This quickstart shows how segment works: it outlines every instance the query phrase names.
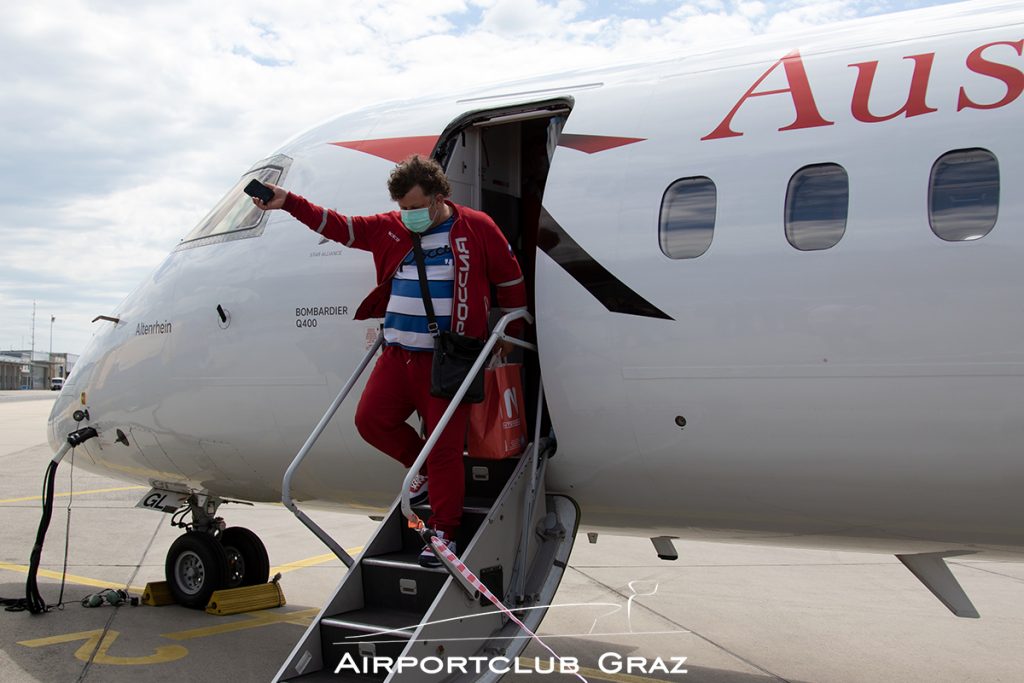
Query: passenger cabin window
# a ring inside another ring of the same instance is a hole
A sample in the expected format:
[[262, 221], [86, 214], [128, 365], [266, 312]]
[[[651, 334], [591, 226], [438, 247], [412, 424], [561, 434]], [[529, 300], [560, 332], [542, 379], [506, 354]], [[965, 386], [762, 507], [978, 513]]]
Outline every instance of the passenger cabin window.
[[929, 221], [932, 232], [945, 241], [966, 241], [978, 239], [989, 233], [997, 220], [999, 197], [999, 172], [998, 163], [992, 152], [976, 148], [951, 151], [940, 157], [932, 167], [929, 185]]
[[838, 243], [845, 233], [848, 213], [849, 195], [848, 177], [844, 168], [835, 164], [820, 164], [801, 168], [790, 178], [785, 203], [785, 235], [791, 245], [799, 250], [808, 251], [828, 249]]
[[717, 209], [717, 192], [715, 184], [706, 176], [678, 179], [670, 185], [663, 196], [659, 220], [659, 236], [661, 251], [671, 259], [689, 259], [699, 257], [707, 251], [712, 241]]
[[253, 205], [250, 197], [243, 192], [243, 188], [254, 178], [264, 182], [278, 184], [290, 160], [285, 157], [277, 157], [265, 165], [246, 173], [227, 193], [210, 212], [182, 241], [179, 247], [184, 248], [228, 240], [254, 236], [261, 232], [255, 229], [262, 225], [266, 213]]

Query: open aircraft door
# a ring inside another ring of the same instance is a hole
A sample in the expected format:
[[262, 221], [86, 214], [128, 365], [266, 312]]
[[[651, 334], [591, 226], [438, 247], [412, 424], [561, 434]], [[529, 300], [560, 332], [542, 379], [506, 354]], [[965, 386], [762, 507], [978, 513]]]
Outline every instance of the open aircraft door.
[[[536, 263], [545, 188], [562, 129], [570, 114], [574, 101], [572, 97], [557, 97], [543, 100], [474, 111], [455, 119], [439, 138], [434, 156], [445, 166], [452, 189], [452, 201], [484, 211], [493, 218], [508, 240], [522, 268], [526, 285], [530, 313], [536, 315]], [[524, 389], [524, 413], [533, 419], [540, 374], [538, 356], [527, 353], [522, 359], [525, 368]], [[536, 327], [529, 327], [526, 333], [529, 342], [536, 342]], [[543, 434], [548, 433], [549, 421], [545, 416]], [[496, 320], [502, 312], [497, 310], [492, 315]], [[531, 422], [530, 434], [535, 430]]]
[[[543, 375], [546, 403], [544, 434], [552, 426], [559, 443], [558, 466], [549, 473], [554, 490], [571, 491], [575, 477], [593, 477], [585, 454], [596, 446], [614, 449], [625, 457], [636, 454], [636, 441], [628, 431], [613, 429], [628, 402], [622, 375], [622, 359], [617, 340], [652, 323], [664, 323], [669, 317], [631, 287], [636, 276], [622, 270], [623, 255], [645, 246], [622, 243], [620, 225], [630, 219], [628, 207], [622, 203], [624, 186], [643, 182], [632, 172], [639, 155], [657, 153], [637, 133], [642, 117], [623, 120], [622, 109], [608, 98], [626, 96], [639, 113], [651, 94], [649, 84], [641, 82], [606, 90], [597, 82], [564, 89], [565, 96], [467, 113], [451, 123], [440, 138], [435, 153], [452, 181], [454, 201], [486, 211], [504, 231], [517, 254], [526, 279], [530, 312], [536, 317], [537, 358], [528, 357], [525, 390], [528, 400], [536, 394], [537, 383]], [[605, 495], [616, 496], [614, 481]]]

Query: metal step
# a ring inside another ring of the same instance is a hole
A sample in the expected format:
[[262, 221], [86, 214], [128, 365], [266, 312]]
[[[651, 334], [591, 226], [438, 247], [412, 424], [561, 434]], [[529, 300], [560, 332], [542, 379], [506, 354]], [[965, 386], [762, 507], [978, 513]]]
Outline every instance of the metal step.
[[[354, 679], [391, 682], [398, 673], [372, 672], [373, 658], [460, 656], [499, 652], [515, 658], [528, 643], [516, 626], [485, 599], [468, 600], [462, 585], [444, 569], [418, 566], [423, 540], [404, 520], [397, 500], [320, 614], [299, 642], [275, 680], [314, 680], [308, 676], [340, 677], [353, 683]], [[562, 496], [548, 496], [544, 490], [544, 463], [538, 465], [537, 491], [531, 492], [532, 461], [467, 461], [467, 479], [472, 490], [456, 541], [456, 554], [474, 574], [509, 607], [543, 607], [552, 601], [566, 565], [579, 517], [575, 503]], [[404, 683], [441, 683], [441, 677], [418, 671], [402, 671]], [[519, 615], [535, 631], [546, 609], [520, 610]], [[457, 681], [461, 683], [497, 683], [487, 674]], [[430, 508], [416, 506], [417, 515], [427, 519]]]
[[447, 571], [443, 568], [439, 567], [423, 567], [419, 565], [418, 560], [419, 553], [415, 552], [397, 552], [373, 557], [366, 557], [363, 561], [363, 566], [391, 567], [396, 569], [413, 568], [423, 572], [437, 573], [448, 577]]
[[422, 617], [427, 611], [449, 576], [448, 572], [443, 568], [426, 568], [419, 565], [419, 552], [405, 551], [364, 559], [362, 563], [364, 601], [367, 607], [384, 607], [414, 612]]
[[[405, 649], [414, 631], [424, 616], [420, 613], [381, 607], [361, 609], [322, 619], [320, 623], [321, 646], [326, 670], [333, 672], [347, 653], [361, 671], [369, 669], [364, 663], [367, 658], [380, 657], [398, 658]], [[368, 673], [358, 675], [359, 680], [383, 680], [388, 672], [380, 671], [376, 674]], [[350, 670], [343, 669], [348, 674], [356, 673]], [[407, 630], [396, 631], [407, 627], [413, 627]]]
[[394, 608], [374, 606], [321, 619], [321, 624], [349, 630], [365, 634], [380, 634], [387, 632], [380, 637], [390, 639], [409, 639], [412, 631], [411, 627], [417, 626], [422, 616], [414, 612]]
[[[490, 512], [490, 506], [494, 506], [495, 500], [491, 499], [472, 497], [467, 496], [462, 505], [462, 510], [463, 514], [468, 512], [473, 514], [484, 515]], [[421, 503], [418, 505], [414, 505], [413, 510], [421, 519], [425, 519], [430, 516], [430, 505], [426, 503]]]

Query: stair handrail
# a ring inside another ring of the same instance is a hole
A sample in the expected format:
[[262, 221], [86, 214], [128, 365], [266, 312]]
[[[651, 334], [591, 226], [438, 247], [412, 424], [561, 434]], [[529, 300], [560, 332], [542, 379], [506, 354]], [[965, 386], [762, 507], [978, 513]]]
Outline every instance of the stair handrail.
[[282, 503], [333, 552], [348, 568], [354, 564], [354, 559], [327, 533], [298, 508], [291, 495], [291, 482], [297, 470], [346, 398], [383, 342], [383, 332], [381, 329], [373, 343], [328, 409], [307, 439], [287, 469], [282, 482]]
[[518, 338], [505, 335], [505, 328], [513, 321], [523, 319], [529, 324], [533, 323], [533, 317], [525, 308], [507, 313], [499, 320], [473, 365], [424, 445], [414, 462], [409, 468], [402, 485], [401, 508], [403, 515], [408, 521], [414, 522], [418, 519], [412, 511], [410, 496], [410, 489], [413, 479], [417, 474], [458, 408], [470, 385], [487, 360], [498, 340], [507, 341], [517, 346], [537, 352], [537, 346]]
[[[526, 562], [529, 552], [529, 545], [532, 535], [528, 522], [533, 518], [534, 509], [537, 502], [537, 490], [540, 482], [538, 478], [540, 465], [540, 459], [543, 454], [541, 450], [541, 429], [544, 405], [544, 387], [542, 378], [538, 388], [532, 448], [530, 455], [530, 476], [529, 485], [524, 488], [523, 521], [519, 544], [519, 549], [513, 566], [511, 586], [514, 596], [525, 596], [526, 570]], [[549, 444], [544, 444], [546, 449]]]

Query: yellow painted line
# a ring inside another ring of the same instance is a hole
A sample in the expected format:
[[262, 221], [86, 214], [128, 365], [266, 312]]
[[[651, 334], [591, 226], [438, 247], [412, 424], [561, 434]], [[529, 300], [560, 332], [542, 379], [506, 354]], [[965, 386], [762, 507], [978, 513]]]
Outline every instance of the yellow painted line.
[[[124, 588], [124, 584], [70, 574], [65, 575], [56, 571], [40, 568], [37, 576], [59, 580], [63, 579], [69, 583], [99, 588]], [[270, 573], [272, 577], [276, 573], [286, 573], [300, 569], [326, 563], [338, 559], [333, 553], [328, 553], [285, 564], [271, 569]], [[26, 574], [30, 568], [26, 565], [0, 562], [0, 570], [4, 570]], [[141, 594], [145, 587], [129, 586], [127, 590]], [[345, 549], [351, 554], [358, 554], [364, 548], [360, 547]]]
[[[668, 683], [667, 679], [663, 679], [637, 676], [628, 674], [621, 674], [605, 672], [601, 670], [587, 667], [580, 667], [580, 673], [585, 677], [589, 679], [598, 679], [608, 681], [615, 683], [649, 683], [653, 682], [664, 683]], [[526, 660], [526, 664], [532, 664], [533, 662]], [[681, 674], [676, 674], [677, 677]]]
[[[76, 496], [100, 493], [148, 489], [148, 487], [142, 486], [128, 486], [126, 487], [120, 487], [96, 489], [71, 492], [56, 493], [54, 497], [65, 497], [73, 495]], [[25, 497], [0, 500], [0, 504], [33, 501], [37, 501], [41, 500], [41, 496], [30, 496]]]
[[[66, 582], [76, 584], [100, 588], [108, 588], [123, 589], [125, 584], [94, 579], [70, 574], [64, 575], [60, 572], [40, 568], [38, 571], [38, 576], [60, 580], [64, 578]], [[28, 565], [23, 565], [0, 562], [0, 569], [27, 574], [29, 569]], [[127, 590], [140, 593], [145, 589], [141, 587], [130, 586]]]
[[[643, 677], [629, 674], [605, 672], [599, 669], [587, 667], [580, 667], [579, 673], [588, 679], [597, 679], [619, 683], [670, 683], [668, 679], [664, 679], [649, 677]], [[521, 656], [517, 658], [520, 666], [526, 669], [533, 667], [536, 663], [529, 658]], [[616, 663], [624, 666], [625, 658]], [[675, 674], [677, 677], [682, 674]]]
[[180, 641], [256, 628], [278, 623], [290, 623], [302, 626], [308, 626], [309, 621], [319, 613], [318, 607], [304, 610], [282, 613], [261, 613], [245, 615], [244, 619], [228, 623], [171, 633], [161, 634], [162, 637]]
[[118, 631], [108, 631], [105, 635], [102, 629], [79, 632], [18, 642], [18, 644], [29, 647], [41, 647], [79, 641], [86, 641], [75, 651], [75, 657], [81, 661], [112, 665], [145, 665], [171, 662], [187, 656], [189, 650], [179, 645], [158, 646], [153, 654], [133, 657], [117, 656], [108, 655], [108, 651], [120, 634]]
[[70, 642], [74, 642], [80, 640], [87, 640], [94, 645], [99, 641], [99, 637], [103, 632], [102, 628], [97, 630], [78, 632], [29, 640], [19, 641], [18, 644], [30, 647], [39, 647]]
[[[286, 573], [300, 569], [326, 563], [335, 560], [341, 561], [333, 552], [324, 554], [284, 564], [270, 569], [271, 578], [276, 573]], [[344, 550], [351, 555], [356, 555], [363, 550], [364, 546], [350, 548]]]

